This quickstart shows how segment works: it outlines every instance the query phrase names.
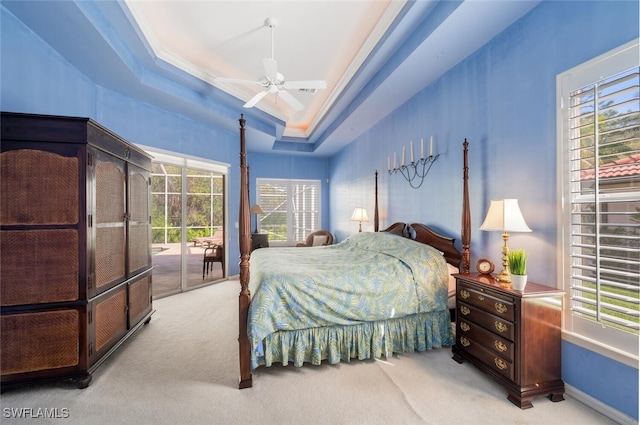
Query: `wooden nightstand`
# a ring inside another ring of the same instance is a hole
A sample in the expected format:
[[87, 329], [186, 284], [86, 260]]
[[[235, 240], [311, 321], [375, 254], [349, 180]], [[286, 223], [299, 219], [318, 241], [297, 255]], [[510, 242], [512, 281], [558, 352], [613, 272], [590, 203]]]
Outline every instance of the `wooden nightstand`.
[[456, 343], [452, 349], [453, 359], [461, 364], [465, 358], [506, 388], [509, 400], [522, 409], [533, 407], [531, 400], [536, 397], [545, 395], [555, 402], [564, 400], [564, 384], [561, 378], [561, 319], [563, 291], [550, 287], [529, 282], [523, 292], [503, 288], [490, 276], [473, 273], [453, 275], [456, 279]]
[[254, 233], [251, 235], [252, 243], [252, 251], [256, 249], [269, 247], [268, 234], [264, 233]]

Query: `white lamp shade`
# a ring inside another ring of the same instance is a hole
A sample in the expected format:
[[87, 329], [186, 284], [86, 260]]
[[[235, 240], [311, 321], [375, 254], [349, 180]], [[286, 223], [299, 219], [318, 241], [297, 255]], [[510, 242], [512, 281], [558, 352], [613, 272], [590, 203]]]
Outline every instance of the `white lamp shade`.
[[368, 218], [366, 210], [363, 208], [357, 207], [359, 208], [355, 208], [351, 218], [352, 221], [367, 222], [369, 221]]
[[492, 200], [489, 207], [486, 217], [479, 230], [492, 231], [521, 232], [532, 232], [526, 223], [519, 207], [517, 199], [505, 199], [503, 200]]
[[250, 211], [251, 214], [264, 214], [264, 212], [260, 205], [258, 204], [253, 204], [255, 205], [251, 206]]

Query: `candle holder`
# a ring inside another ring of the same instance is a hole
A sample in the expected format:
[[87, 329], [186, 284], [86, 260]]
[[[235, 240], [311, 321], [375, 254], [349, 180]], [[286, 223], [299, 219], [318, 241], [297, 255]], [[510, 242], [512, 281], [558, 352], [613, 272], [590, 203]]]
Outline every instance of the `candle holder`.
[[409, 183], [412, 188], [417, 189], [421, 186], [433, 163], [439, 158], [439, 154], [431, 155], [425, 158], [421, 158], [416, 162], [412, 161], [407, 165], [402, 165], [398, 168], [389, 169], [388, 172], [390, 175], [400, 173]]

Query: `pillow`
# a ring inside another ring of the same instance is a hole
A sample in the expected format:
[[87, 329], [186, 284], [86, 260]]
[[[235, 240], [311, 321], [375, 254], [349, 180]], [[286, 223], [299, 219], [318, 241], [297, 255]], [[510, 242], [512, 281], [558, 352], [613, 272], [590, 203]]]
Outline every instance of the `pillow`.
[[455, 309], [456, 282], [456, 279], [451, 275], [459, 273], [459, 269], [451, 264], [447, 263], [449, 277], [448, 275], [448, 309]]
[[455, 274], [459, 274], [459, 269], [451, 264], [447, 263], [448, 271], [448, 292], [449, 296], [451, 296], [455, 295], [456, 287], [456, 279], [451, 275]]
[[325, 245], [327, 242], [328, 237], [325, 235], [314, 235], [313, 239], [312, 246], [318, 246]]

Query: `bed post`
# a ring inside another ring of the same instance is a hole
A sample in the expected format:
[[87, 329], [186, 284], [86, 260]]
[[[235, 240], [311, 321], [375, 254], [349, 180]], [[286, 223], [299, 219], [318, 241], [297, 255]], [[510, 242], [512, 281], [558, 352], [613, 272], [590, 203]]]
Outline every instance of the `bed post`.
[[248, 286], [250, 277], [249, 270], [249, 263], [251, 242], [250, 225], [250, 218], [248, 184], [248, 170], [246, 158], [245, 133], [245, 120], [242, 113], [239, 120], [240, 126], [240, 191], [239, 214], [239, 239], [240, 261], [239, 265], [241, 290], [239, 296], [239, 356], [240, 370], [239, 389], [248, 388], [252, 386], [252, 378], [250, 366], [250, 346], [248, 337], [247, 326], [249, 306], [251, 298]]
[[462, 225], [462, 230], [461, 234], [462, 242], [462, 272], [467, 274], [470, 270], [470, 239], [471, 223], [469, 201], [469, 192], [468, 183], [469, 177], [468, 170], [469, 172], [468, 161], [468, 143], [465, 137], [463, 144], [463, 161], [464, 165], [463, 170], [463, 202]]
[[375, 176], [375, 197], [374, 218], [374, 232], [378, 232], [379, 230], [379, 223], [378, 202], [378, 172], [376, 169]]

